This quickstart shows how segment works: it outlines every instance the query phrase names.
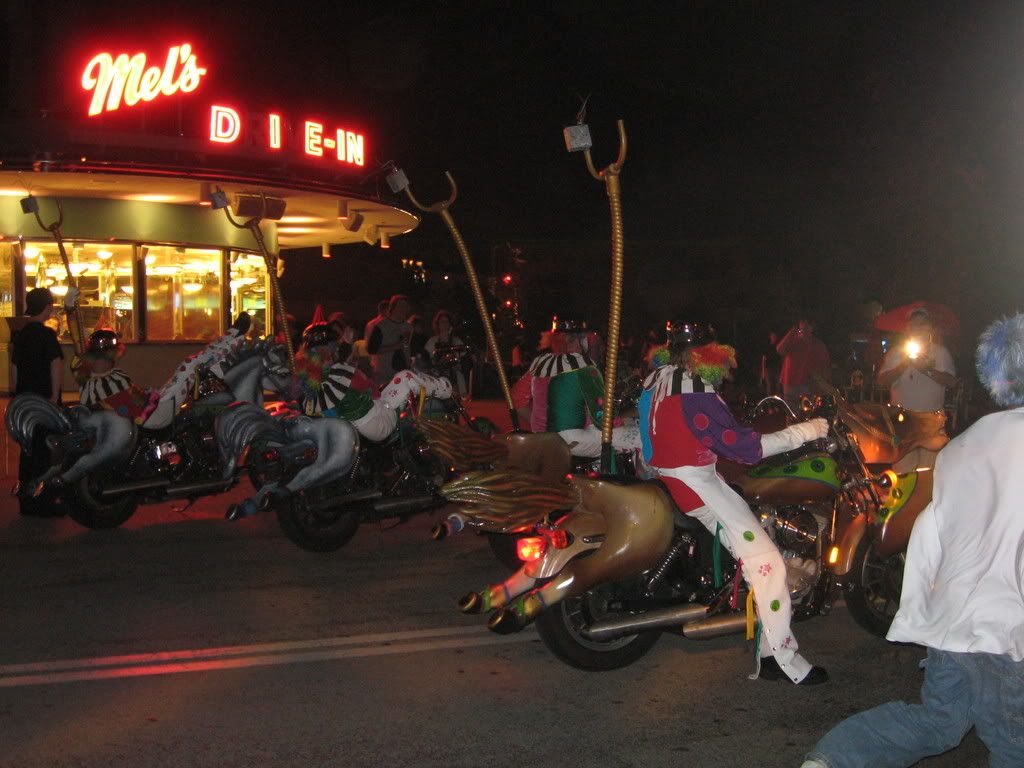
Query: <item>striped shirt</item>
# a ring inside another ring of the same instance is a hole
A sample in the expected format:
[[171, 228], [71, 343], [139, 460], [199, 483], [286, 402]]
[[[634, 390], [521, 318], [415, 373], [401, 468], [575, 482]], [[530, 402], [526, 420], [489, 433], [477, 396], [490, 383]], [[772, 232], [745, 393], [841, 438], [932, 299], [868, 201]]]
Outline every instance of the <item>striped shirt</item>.
[[570, 353], [558, 355], [547, 353], [537, 357], [530, 366], [529, 372], [533, 377], [548, 378], [573, 370], [577, 370], [589, 366], [594, 366], [593, 361], [584, 353]]
[[132, 384], [130, 377], [121, 369], [115, 368], [105, 374], [93, 374], [80, 386], [80, 401], [82, 405], [91, 408], [101, 407], [105, 400], [130, 388]]
[[352, 382], [356, 369], [337, 361], [326, 368], [317, 393], [306, 398], [304, 411], [310, 415], [321, 416], [324, 411], [337, 408], [351, 388]]

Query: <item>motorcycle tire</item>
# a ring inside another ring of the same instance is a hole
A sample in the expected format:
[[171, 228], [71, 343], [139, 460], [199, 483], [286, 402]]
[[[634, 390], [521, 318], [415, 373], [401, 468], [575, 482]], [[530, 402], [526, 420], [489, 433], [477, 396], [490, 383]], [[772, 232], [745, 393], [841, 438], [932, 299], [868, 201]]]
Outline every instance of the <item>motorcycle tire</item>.
[[132, 517], [139, 503], [133, 494], [119, 496], [108, 502], [101, 500], [97, 483], [88, 475], [79, 481], [74, 493], [64, 497], [69, 517], [84, 527], [94, 530], [107, 530], [119, 527]]
[[510, 572], [518, 571], [524, 565], [517, 555], [517, 542], [524, 534], [502, 534], [488, 532], [487, 536], [490, 547], [497, 560]]
[[660, 638], [660, 631], [652, 630], [604, 641], [596, 641], [583, 637], [578, 630], [578, 612], [585, 598], [573, 598], [563, 601], [541, 613], [535, 621], [539, 636], [547, 648], [560, 660], [573, 667], [589, 671], [610, 671], [628, 666], [647, 654]]
[[843, 586], [845, 601], [850, 614], [862, 628], [879, 637], [885, 638], [899, 605], [905, 556], [902, 551], [883, 560], [875, 552], [870, 535], [865, 535], [859, 543], [854, 555], [853, 566]]
[[349, 542], [358, 529], [362, 517], [357, 506], [319, 512], [309, 510], [301, 496], [294, 495], [276, 504], [277, 519], [282, 530], [291, 541], [305, 551], [319, 553], [335, 552]]

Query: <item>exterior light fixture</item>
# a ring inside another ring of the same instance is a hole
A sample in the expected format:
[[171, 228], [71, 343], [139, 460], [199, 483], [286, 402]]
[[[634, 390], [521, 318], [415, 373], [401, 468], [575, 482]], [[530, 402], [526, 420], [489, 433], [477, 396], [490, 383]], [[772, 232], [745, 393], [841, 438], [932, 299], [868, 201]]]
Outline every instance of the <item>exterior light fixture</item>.
[[286, 201], [282, 198], [244, 192], [236, 195], [233, 210], [236, 215], [243, 218], [257, 218], [277, 221], [283, 217], [286, 207]]
[[394, 165], [385, 178], [386, 182], [393, 193], [398, 193], [406, 190], [409, 186], [409, 181], [404, 171]]
[[213, 188], [211, 182], [200, 182], [198, 201], [200, 206], [211, 206], [212, 202]]
[[337, 219], [340, 221], [345, 221], [349, 219], [349, 201], [342, 199], [338, 201]]
[[227, 195], [223, 190], [218, 187], [215, 191], [211, 192], [210, 197], [212, 208], [215, 210], [221, 210], [227, 208], [229, 204]]
[[327, 242], [322, 242], [322, 249], [321, 254], [323, 259], [330, 259], [331, 257], [330, 244]]
[[362, 214], [358, 212], [352, 212], [348, 219], [343, 221], [342, 225], [344, 229], [350, 232], [358, 232], [364, 222], [364, 218]]
[[385, 231], [381, 231], [380, 236], [380, 242], [379, 244], [381, 249], [388, 249], [391, 247], [389, 234]]

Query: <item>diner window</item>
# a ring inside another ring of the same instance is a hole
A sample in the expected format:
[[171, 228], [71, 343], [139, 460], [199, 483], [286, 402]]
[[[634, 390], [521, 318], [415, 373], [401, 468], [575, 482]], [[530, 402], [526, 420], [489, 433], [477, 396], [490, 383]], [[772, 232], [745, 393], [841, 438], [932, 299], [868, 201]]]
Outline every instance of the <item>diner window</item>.
[[141, 254], [145, 265], [146, 281], [146, 341], [207, 341], [217, 338], [221, 333], [221, 303], [222, 251], [218, 249], [203, 249], [167, 246], [141, 246]]
[[11, 318], [14, 314], [14, 304], [13, 300], [14, 288], [14, 273], [12, 267], [14, 256], [14, 246], [10, 243], [0, 243], [0, 316]]
[[272, 333], [272, 328], [268, 327], [268, 313], [267, 308], [271, 290], [269, 276], [262, 256], [240, 252], [232, 252], [230, 272], [230, 312], [232, 319], [244, 311], [249, 313], [252, 319], [252, 332], [254, 336], [263, 336]]
[[[104, 243], [85, 243], [68, 241], [65, 245], [72, 275], [77, 281], [80, 292], [79, 305], [84, 332], [88, 334], [98, 327], [114, 328], [125, 342], [137, 341], [133, 305], [133, 246]], [[62, 302], [69, 289], [67, 273], [55, 241], [26, 241], [22, 248], [26, 292], [37, 287], [46, 287], [52, 292], [57, 302]], [[72, 339], [64, 312], [56, 312], [53, 321], [60, 340], [68, 344]], [[0, 310], [3, 305], [3, 294], [11, 291], [0, 283]]]

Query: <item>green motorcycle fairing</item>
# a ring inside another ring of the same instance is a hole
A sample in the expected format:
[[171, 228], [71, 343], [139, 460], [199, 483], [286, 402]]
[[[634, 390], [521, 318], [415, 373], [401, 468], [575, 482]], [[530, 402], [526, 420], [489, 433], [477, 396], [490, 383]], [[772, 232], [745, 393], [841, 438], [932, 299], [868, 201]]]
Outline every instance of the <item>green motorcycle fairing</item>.
[[756, 466], [750, 469], [747, 474], [751, 477], [759, 479], [772, 478], [790, 478], [821, 482], [838, 491], [841, 485], [837, 472], [837, 463], [832, 457], [826, 454], [811, 455], [785, 465], [778, 465]]

